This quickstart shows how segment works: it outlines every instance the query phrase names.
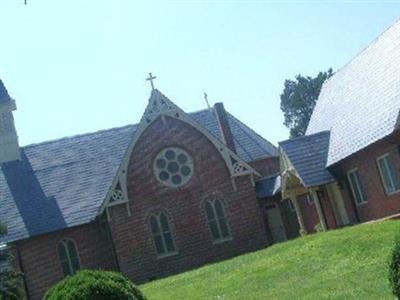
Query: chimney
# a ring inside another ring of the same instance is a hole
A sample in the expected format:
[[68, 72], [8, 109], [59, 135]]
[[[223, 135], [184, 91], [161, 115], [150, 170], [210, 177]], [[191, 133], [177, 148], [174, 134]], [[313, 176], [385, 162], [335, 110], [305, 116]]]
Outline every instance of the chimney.
[[4, 85], [0, 79], [0, 163], [10, 162], [21, 159], [20, 152], [17, 135], [15, 127], [13, 115], [12, 111], [16, 110], [16, 106], [15, 101], [9, 95]]
[[221, 135], [223, 139], [224, 144], [232, 151], [236, 154], [236, 150], [233, 137], [228, 120], [228, 116], [226, 111], [225, 110], [223, 103], [219, 102], [220, 103], [215, 103], [214, 108], [217, 118]]

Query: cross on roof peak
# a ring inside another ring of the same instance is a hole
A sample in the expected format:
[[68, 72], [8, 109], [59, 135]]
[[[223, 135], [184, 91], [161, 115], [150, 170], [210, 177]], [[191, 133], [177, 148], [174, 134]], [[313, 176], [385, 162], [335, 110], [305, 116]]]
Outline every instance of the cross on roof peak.
[[211, 109], [208, 99], [208, 95], [205, 91], [204, 93], [204, 98], [206, 102], [208, 109]]
[[154, 77], [150, 71], [149, 76], [149, 77], [145, 79], [148, 81], [150, 81], [151, 87], [153, 91], [155, 89], [154, 86], [153, 80], [157, 78], [155, 75]]

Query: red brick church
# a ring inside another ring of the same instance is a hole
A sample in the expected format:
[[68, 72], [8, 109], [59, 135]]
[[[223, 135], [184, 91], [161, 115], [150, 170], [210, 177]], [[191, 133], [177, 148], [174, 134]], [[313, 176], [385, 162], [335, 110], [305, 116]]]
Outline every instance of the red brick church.
[[279, 173], [278, 152], [274, 146], [226, 111], [220, 102], [212, 108], [188, 114], [157, 90], [153, 89], [147, 107], [139, 124], [61, 139], [19, 148], [12, 115], [15, 103], [2, 84], [0, 108], [1, 112], [0, 132], [2, 137], [0, 148], [1, 169], [0, 176], [0, 220], [8, 226], [9, 232], [4, 241], [14, 249], [16, 260], [23, 273], [29, 299], [40, 299], [49, 286], [82, 268], [119, 270], [138, 283], [143, 282], [265, 247], [274, 241], [267, 235], [265, 219], [256, 195], [255, 182], [264, 175]]
[[28, 299], [39, 300], [51, 285], [81, 269], [101, 269], [121, 271], [137, 284], [266, 247], [271, 244], [318, 230], [326, 230], [385, 217], [396, 217], [400, 212], [400, 136], [399, 132], [400, 86], [399, 68], [400, 56], [400, 25], [398, 21], [324, 84], [305, 136], [281, 142], [277, 148], [226, 111], [220, 102], [212, 108], [187, 114], [158, 90], [153, 89], [146, 109], [139, 124], [19, 147], [12, 113], [17, 107], [0, 80], [0, 221], [8, 226], [9, 234], [0, 241], [13, 251], [17, 267], [23, 272]]

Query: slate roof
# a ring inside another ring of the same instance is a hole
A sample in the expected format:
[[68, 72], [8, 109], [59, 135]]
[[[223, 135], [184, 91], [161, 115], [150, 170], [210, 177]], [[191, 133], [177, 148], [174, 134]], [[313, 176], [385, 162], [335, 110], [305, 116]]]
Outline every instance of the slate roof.
[[335, 180], [331, 173], [326, 168], [329, 145], [330, 135], [329, 131], [325, 131], [314, 134], [300, 137], [278, 143], [281, 149], [285, 153], [300, 177], [305, 187], [312, 187], [331, 182]]
[[279, 174], [277, 174], [277, 175], [269, 177], [263, 178], [257, 181], [255, 186], [256, 188], [256, 193], [258, 198], [264, 198], [271, 197], [277, 194], [281, 191], [281, 178]]
[[[6, 163], [1, 166], [0, 177], [0, 220], [8, 225], [9, 235], [0, 242], [9, 242], [90, 222], [98, 215], [106, 195], [129, 144], [135, 133], [137, 125], [130, 125], [124, 127], [111, 129], [27, 146], [22, 148], [22, 161]], [[277, 155], [277, 149], [270, 143], [228, 113], [228, 118], [231, 126], [238, 155], [246, 161], [255, 160], [266, 156]], [[202, 125], [218, 138], [221, 138], [216, 117], [213, 111], [203, 110], [191, 114], [195, 121]]]
[[10, 100], [10, 97], [1, 79], [0, 80], [0, 102], [6, 102]]
[[[278, 150], [274, 145], [258, 134], [227, 111], [229, 125], [233, 136], [236, 151], [239, 157], [248, 162], [260, 159], [269, 156], [278, 156]], [[191, 114], [191, 117], [197, 122], [206, 128], [217, 138], [222, 141], [222, 137], [219, 129], [218, 122], [213, 111], [206, 109]]]
[[395, 130], [399, 115], [400, 102], [400, 20], [394, 24], [351, 61], [340, 70], [324, 84], [312, 116], [306, 133], [307, 135], [326, 130], [331, 130], [331, 139], [327, 163], [328, 167], [390, 134]]

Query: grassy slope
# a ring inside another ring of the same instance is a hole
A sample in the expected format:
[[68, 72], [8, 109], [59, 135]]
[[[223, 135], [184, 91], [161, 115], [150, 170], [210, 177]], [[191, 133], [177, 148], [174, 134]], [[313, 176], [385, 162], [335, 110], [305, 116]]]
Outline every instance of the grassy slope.
[[226, 261], [210, 265], [191, 271], [143, 285], [142, 290], [151, 300], [182, 299], [222, 299], [226, 300], [235, 299], [393, 299], [388, 285], [387, 274], [388, 257], [392, 246], [393, 237], [400, 229], [400, 221], [388, 221], [379, 223], [361, 225], [309, 236], [273, 246], [257, 252], [240, 256]]

